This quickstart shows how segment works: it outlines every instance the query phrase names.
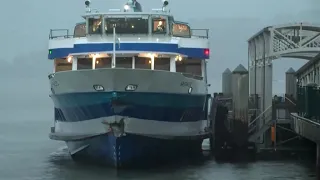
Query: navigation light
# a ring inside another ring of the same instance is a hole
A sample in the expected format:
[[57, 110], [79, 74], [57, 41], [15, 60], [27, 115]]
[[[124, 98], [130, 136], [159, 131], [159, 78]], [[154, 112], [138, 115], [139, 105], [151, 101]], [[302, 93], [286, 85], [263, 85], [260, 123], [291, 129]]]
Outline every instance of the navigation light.
[[205, 49], [204, 51], [204, 55], [207, 56], [209, 56], [210, 52], [210, 50], [209, 49]]

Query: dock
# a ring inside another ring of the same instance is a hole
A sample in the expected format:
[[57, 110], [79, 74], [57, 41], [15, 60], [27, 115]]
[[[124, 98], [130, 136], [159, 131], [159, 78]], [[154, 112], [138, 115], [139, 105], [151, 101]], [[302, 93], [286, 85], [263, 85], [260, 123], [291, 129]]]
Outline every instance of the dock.
[[[257, 157], [269, 157], [265, 154], [291, 154], [316, 152], [316, 157], [315, 161], [317, 169], [317, 179], [320, 179], [320, 26], [302, 23], [275, 26], [271, 26], [264, 28], [253, 36], [248, 41], [248, 64], [247, 68], [240, 64], [232, 72], [229, 68], [223, 72], [222, 79], [222, 92], [214, 93], [211, 106], [210, 117], [213, 123], [212, 129], [213, 135], [210, 139], [211, 148], [217, 153], [223, 153], [228, 150], [232, 149], [236, 152], [249, 152]], [[273, 95], [272, 88], [272, 77], [273, 61], [283, 57], [292, 58], [296, 58], [308, 60], [306, 64], [296, 71], [290, 67], [285, 74], [286, 78], [285, 89], [285, 94], [279, 96]]]

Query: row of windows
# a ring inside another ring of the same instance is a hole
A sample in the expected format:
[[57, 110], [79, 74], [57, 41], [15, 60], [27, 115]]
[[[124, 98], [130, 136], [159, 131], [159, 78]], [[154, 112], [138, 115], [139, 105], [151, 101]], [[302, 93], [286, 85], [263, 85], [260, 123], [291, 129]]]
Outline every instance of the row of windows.
[[[181, 61], [176, 61], [176, 72], [186, 73], [195, 75], [200, 76], [202, 75], [201, 70], [201, 60], [193, 59], [188, 59]], [[154, 65], [154, 70], [161, 70], [170, 71], [170, 58], [155, 58]], [[151, 63], [150, 58], [136, 57], [134, 65], [136, 69], [151, 69]], [[64, 59], [56, 60], [56, 72], [72, 70], [72, 63], [68, 62]], [[132, 68], [132, 58], [120, 57], [116, 57], [116, 67], [123, 68]], [[77, 65], [77, 70], [86, 69], [92, 69], [92, 59], [88, 58], [78, 58]], [[111, 58], [97, 58], [95, 66], [96, 69], [103, 68], [111, 68]]]
[[[112, 34], [114, 25], [116, 28], [116, 34], [148, 34], [149, 29], [148, 24], [148, 19], [138, 18], [109, 18], [105, 19], [105, 25], [102, 29], [102, 18], [91, 18], [87, 21], [89, 26], [88, 31], [89, 34], [102, 34], [102, 31], [105, 31], [106, 34]], [[174, 36], [183, 37], [191, 37], [191, 33], [189, 25], [178, 23], [169, 24], [170, 33]], [[157, 34], [163, 34], [167, 33], [167, 27], [168, 23], [165, 19], [157, 18], [152, 19], [152, 33]], [[84, 37], [86, 34], [86, 23], [80, 23], [75, 26], [74, 35], [76, 37]]]

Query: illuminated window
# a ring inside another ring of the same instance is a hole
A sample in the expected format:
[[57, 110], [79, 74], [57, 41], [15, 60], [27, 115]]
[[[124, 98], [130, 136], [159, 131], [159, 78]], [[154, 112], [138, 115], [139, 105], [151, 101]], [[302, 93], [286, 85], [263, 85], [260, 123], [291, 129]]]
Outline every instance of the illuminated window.
[[76, 25], [74, 31], [74, 37], [85, 37], [86, 35], [86, 24], [84, 23], [80, 23]]
[[55, 71], [57, 72], [64, 71], [68, 71], [72, 70], [72, 62], [69, 62], [64, 58], [60, 59], [56, 59], [54, 60], [55, 62]]
[[185, 24], [181, 24], [175, 23], [174, 25], [173, 23], [172, 31], [172, 35], [178, 37], [185, 37], [190, 38], [191, 36], [191, 31], [189, 26]]
[[106, 34], [112, 34], [113, 32], [113, 27], [115, 24], [116, 28], [116, 33], [119, 34], [147, 34], [148, 32], [148, 19], [140, 18], [108, 18], [106, 19], [105, 20], [105, 26], [104, 31], [105, 29]]
[[167, 24], [165, 19], [158, 18], [154, 18], [156, 19], [153, 19], [153, 33], [158, 34], [162, 34], [166, 33], [166, 30]]
[[101, 34], [102, 32], [102, 22], [101, 17], [93, 17], [95, 18], [90, 18], [88, 19], [89, 29], [89, 34]]

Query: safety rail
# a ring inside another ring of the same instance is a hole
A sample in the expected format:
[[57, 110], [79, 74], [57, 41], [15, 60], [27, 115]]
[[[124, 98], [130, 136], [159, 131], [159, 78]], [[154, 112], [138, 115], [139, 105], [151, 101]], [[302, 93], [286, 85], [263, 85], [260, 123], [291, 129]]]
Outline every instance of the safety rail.
[[264, 116], [264, 120], [266, 120], [268, 121], [265, 121], [264, 125], [263, 124], [261, 128], [260, 126], [260, 129], [257, 129], [257, 124], [255, 123], [248, 127], [248, 133], [251, 134], [255, 133], [262, 129], [262, 127], [266, 125], [269, 125], [272, 121], [272, 112], [268, 112], [270, 113], [265, 113]]
[[295, 118], [309, 123], [315, 126], [320, 127], [320, 120], [314, 119], [310, 119], [300, 116], [298, 115], [300, 114], [294, 113], [289, 114], [291, 115], [291, 119]]
[[292, 104], [292, 105], [296, 106], [296, 102], [295, 104], [292, 100], [285, 96], [284, 99], [285, 97], [285, 101], [286, 100]]
[[69, 29], [50, 29], [49, 38], [49, 39], [62, 38], [72, 38], [74, 37], [72, 33], [71, 35], [69, 32]]
[[197, 37], [207, 39], [209, 38], [209, 29], [191, 29], [191, 33], [193, 37]]
[[269, 112], [270, 109], [272, 113], [272, 105], [271, 105], [261, 113], [253, 120], [247, 125], [250, 127], [256, 123], [256, 121], [264, 115], [271, 112]]
[[[62, 38], [73, 38], [74, 36], [75, 35], [71, 34], [69, 29], [50, 29], [49, 38], [49, 39]], [[191, 31], [192, 37], [196, 37], [206, 39], [210, 38], [209, 37], [209, 29], [191, 29]], [[142, 35], [140, 34], [134, 34], [134, 33], [130, 35]], [[121, 34], [118, 34], [118, 36], [121, 36]]]

